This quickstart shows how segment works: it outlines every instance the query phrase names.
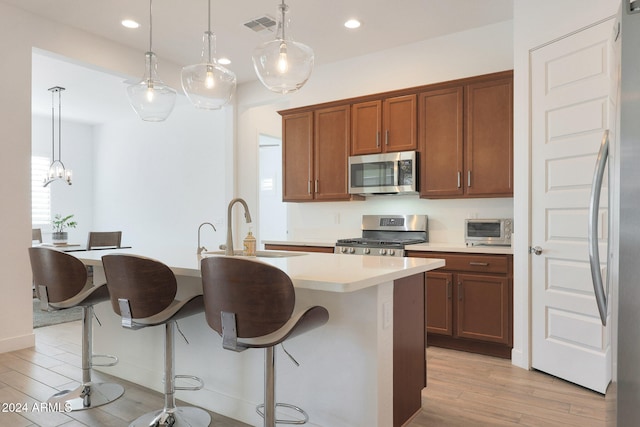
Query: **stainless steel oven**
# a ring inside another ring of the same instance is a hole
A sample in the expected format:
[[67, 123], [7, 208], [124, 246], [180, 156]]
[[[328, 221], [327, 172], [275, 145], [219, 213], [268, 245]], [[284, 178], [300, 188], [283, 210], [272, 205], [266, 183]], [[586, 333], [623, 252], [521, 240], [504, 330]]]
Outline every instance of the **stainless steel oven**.
[[334, 252], [344, 254], [390, 256], [403, 257], [405, 245], [428, 242], [428, 215], [363, 215], [362, 222], [362, 236], [358, 237], [338, 240]]

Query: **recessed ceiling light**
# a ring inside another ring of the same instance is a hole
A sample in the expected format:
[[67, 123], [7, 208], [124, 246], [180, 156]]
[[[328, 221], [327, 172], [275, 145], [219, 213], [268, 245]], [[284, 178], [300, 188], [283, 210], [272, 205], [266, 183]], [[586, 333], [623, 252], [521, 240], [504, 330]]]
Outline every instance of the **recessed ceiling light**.
[[224, 57], [220, 57], [217, 62], [222, 65], [229, 65], [231, 62], [228, 58]]
[[355, 29], [360, 27], [361, 26], [361, 22], [359, 20], [355, 19], [348, 19], [344, 24], [345, 27], [351, 29]]
[[121, 21], [121, 23], [124, 27], [134, 29], [139, 28], [140, 24], [137, 22], [133, 20], [127, 19], [125, 19]]

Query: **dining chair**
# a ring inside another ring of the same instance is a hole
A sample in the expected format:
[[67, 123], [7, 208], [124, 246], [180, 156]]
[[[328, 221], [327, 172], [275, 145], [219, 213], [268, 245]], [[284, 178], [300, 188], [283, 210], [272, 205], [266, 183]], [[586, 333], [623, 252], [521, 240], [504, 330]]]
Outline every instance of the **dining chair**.
[[42, 237], [42, 232], [40, 228], [32, 228], [32, 242], [37, 241], [38, 243], [42, 243], [43, 242]]
[[93, 231], [88, 233], [87, 250], [99, 247], [109, 247], [120, 248], [121, 244], [122, 231], [118, 231], [100, 232]]

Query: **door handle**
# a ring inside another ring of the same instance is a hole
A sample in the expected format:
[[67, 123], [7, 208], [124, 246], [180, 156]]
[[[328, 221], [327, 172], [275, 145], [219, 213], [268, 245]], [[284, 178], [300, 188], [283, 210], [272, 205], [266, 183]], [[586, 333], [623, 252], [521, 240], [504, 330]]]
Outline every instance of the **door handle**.
[[462, 282], [458, 282], [458, 300], [461, 301], [463, 300], [463, 291]]
[[485, 262], [475, 262], [471, 261], [473, 262], [469, 262], [469, 265], [474, 266], [489, 266], [489, 263]]
[[[598, 216], [600, 197], [605, 168], [609, 152], [609, 131], [606, 130], [603, 136], [595, 167], [590, 197], [588, 222], [589, 226], [588, 233], [589, 259], [594, 291], [602, 325], [606, 327], [607, 307], [607, 297], [604, 286], [600, 266], [600, 262], [598, 242]], [[610, 247], [610, 231], [607, 238], [608, 242], [608, 247]], [[608, 271], [609, 258], [607, 255], [607, 273]], [[608, 273], [606, 280], [608, 290]]]
[[385, 145], [389, 145], [389, 130], [386, 130], [385, 141]]
[[543, 250], [540, 246], [536, 246], [534, 247], [530, 247], [529, 252], [539, 256], [540, 255], [542, 254]]
[[379, 130], [376, 134], [376, 147], [379, 148], [380, 146], [380, 132]]
[[457, 188], [461, 188], [461, 171], [458, 171], [457, 174]]
[[452, 299], [452, 283], [453, 282], [449, 281], [447, 283], [447, 299]]

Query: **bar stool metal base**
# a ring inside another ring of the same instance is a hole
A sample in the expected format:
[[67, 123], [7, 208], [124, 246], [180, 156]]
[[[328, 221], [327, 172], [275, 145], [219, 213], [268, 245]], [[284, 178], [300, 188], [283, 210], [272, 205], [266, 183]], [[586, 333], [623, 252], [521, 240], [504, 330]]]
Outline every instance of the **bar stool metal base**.
[[[300, 425], [306, 424], [309, 420], [308, 414], [301, 408], [291, 404], [283, 403], [276, 403], [275, 407], [283, 407], [288, 408], [297, 412], [301, 414], [305, 418], [302, 420], [294, 420], [276, 419], [275, 422], [277, 424]], [[265, 417], [264, 410], [264, 404], [261, 404], [256, 407], [256, 412], [263, 418]]]
[[48, 399], [47, 403], [54, 404], [58, 403], [63, 405], [65, 410], [69, 409], [72, 411], [84, 410], [100, 406], [111, 402], [123, 395], [124, 389], [121, 385], [113, 383], [90, 383], [81, 385], [73, 390], [66, 390], [58, 392]]
[[172, 411], [161, 410], [148, 413], [138, 418], [131, 423], [128, 427], [204, 427], [209, 426], [211, 419], [209, 413], [199, 408], [193, 407], [177, 407]]

